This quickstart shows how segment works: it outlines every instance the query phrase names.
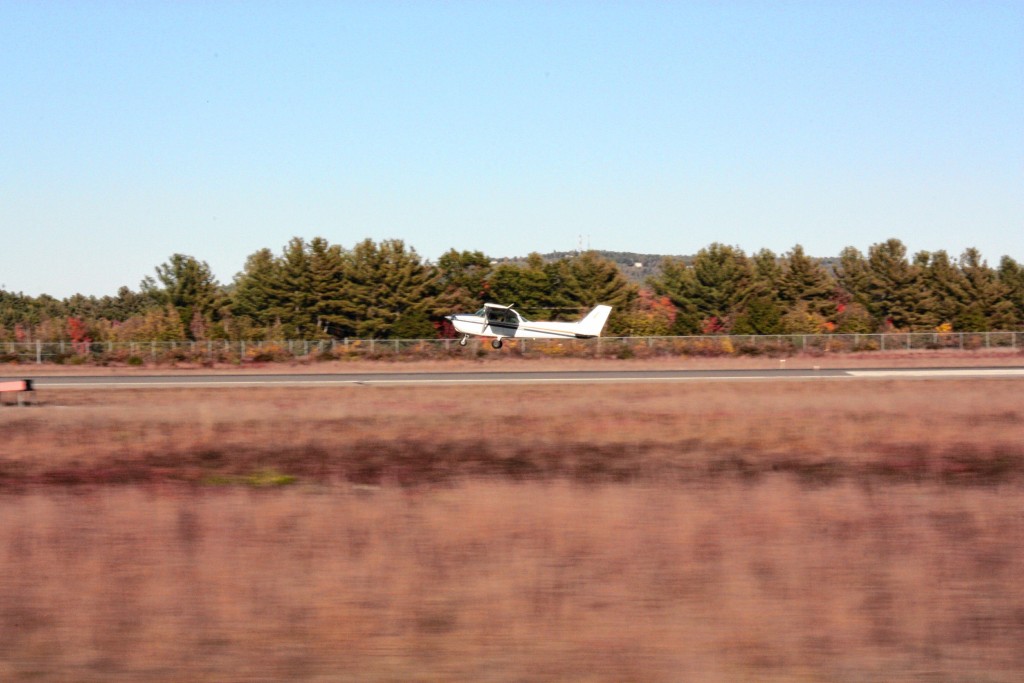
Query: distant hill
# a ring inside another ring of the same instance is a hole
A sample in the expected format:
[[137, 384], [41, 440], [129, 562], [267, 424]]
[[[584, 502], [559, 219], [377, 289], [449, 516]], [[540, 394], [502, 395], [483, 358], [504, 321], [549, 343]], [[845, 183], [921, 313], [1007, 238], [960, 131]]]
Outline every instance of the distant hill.
[[[647, 278], [658, 273], [662, 260], [670, 255], [594, 250], [599, 255], [616, 263], [625, 276], [631, 281], [643, 285]], [[571, 257], [579, 253], [575, 251], [560, 251], [541, 254], [542, 259], [549, 262]], [[526, 263], [526, 257], [496, 258], [497, 263]], [[679, 258], [688, 263], [692, 262], [694, 256], [682, 256], [672, 255], [671, 258]]]
[[[660, 265], [665, 258], [681, 259], [684, 263], [689, 264], [693, 262], [695, 255], [644, 254], [642, 253], [593, 250], [598, 254], [616, 263], [625, 276], [631, 281], [640, 284], [645, 284], [647, 278], [658, 274], [660, 270]], [[556, 251], [540, 255], [547, 262], [551, 262], [571, 257], [580, 252], [574, 251]], [[816, 257], [830, 274], [834, 274], [835, 268], [839, 261], [838, 257]], [[521, 264], [527, 261], [525, 257], [504, 257], [494, 259], [499, 263], [508, 263]], [[778, 258], [782, 258], [783, 254], [777, 254]]]

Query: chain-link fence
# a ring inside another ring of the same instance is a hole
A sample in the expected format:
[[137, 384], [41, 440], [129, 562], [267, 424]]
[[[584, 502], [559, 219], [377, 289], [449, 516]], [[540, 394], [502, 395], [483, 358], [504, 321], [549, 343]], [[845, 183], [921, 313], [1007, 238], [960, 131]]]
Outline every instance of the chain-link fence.
[[673, 356], [785, 356], [800, 353], [831, 353], [939, 349], [977, 350], [982, 349], [1022, 349], [1024, 332], [934, 333], [683, 336], [665, 337], [608, 337], [574, 340], [507, 339], [501, 351], [493, 350], [487, 340], [473, 339], [463, 348], [457, 339], [341, 339], [333, 340], [247, 341], [95, 342], [0, 342], [0, 363], [113, 364], [136, 365], [186, 363], [206, 364], [257, 363], [294, 360], [389, 359], [401, 360], [460, 357], [479, 357], [499, 353], [528, 357], [610, 357], [623, 358]]

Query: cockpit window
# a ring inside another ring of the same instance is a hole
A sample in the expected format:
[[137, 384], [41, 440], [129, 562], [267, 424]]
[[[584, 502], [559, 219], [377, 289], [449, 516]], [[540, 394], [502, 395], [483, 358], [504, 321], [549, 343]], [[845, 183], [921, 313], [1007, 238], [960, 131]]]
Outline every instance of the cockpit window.
[[514, 311], [508, 309], [488, 308], [486, 311], [486, 319], [492, 323], [503, 323], [517, 325], [519, 321], [519, 319]]

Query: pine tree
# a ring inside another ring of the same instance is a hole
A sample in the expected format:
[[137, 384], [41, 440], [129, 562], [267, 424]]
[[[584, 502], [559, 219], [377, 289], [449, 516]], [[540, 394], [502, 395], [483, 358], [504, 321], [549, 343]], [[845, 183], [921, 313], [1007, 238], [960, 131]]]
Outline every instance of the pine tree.
[[753, 272], [749, 261], [740, 248], [715, 243], [697, 253], [692, 266], [695, 278], [697, 303], [698, 308], [705, 317], [714, 317], [725, 320], [741, 305], [748, 294]]
[[841, 251], [836, 269], [836, 277], [841, 288], [848, 296], [850, 300], [857, 303], [868, 311], [871, 300], [871, 271], [866, 258], [860, 251], [853, 247], [846, 247]]
[[239, 318], [232, 322], [236, 330], [247, 329], [246, 318], [268, 330], [273, 327], [276, 334], [292, 339], [313, 339], [324, 336], [329, 332], [339, 336], [350, 334], [352, 330], [342, 329], [344, 301], [346, 294], [346, 253], [339, 245], [332, 245], [320, 236], [308, 242], [295, 236], [284, 248], [280, 257], [274, 257], [269, 249], [261, 249], [248, 257], [244, 271], [236, 276], [231, 298], [231, 312]]
[[867, 262], [868, 272], [863, 294], [865, 306], [875, 319], [883, 320], [896, 329], [928, 329], [934, 326], [928, 315], [928, 291], [923, 280], [921, 266], [908, 262], [905, 247], [899, 239], [890, 239], [885, 242], [873, 245], [869, 250]]
[[346, 275], [347, 260], [349, 256], [340, 245], [332, 245], [323, 237], [317, 237], [310, 241], [308, 249], [309, 276], [312, 304], [309, 313], [309, 318], [315, 318], [316, 330], [312, 335], [317, 336], [328, 334], [336, 336], [349, 336], [353, 330], [345, 327], [346, 320], [344, 316], [345, 302], [348, 295], [348, 281]]
[[386, 240], [379, 245], [368, 239], [355, 246], [348, 261], [346, 276], [348, 283], [347, 294], [342, 311], [347, 324], [358, 338], [419, 338], [433, 336], [435, 331], [427, 313], [433, 308], [432, 296], [436, 273], [425, 265], [414, 250], [407, 250], [402, 240]]
[[309, 249], [304, 239], [295, 236], [288, 243], [279, 260], [279, 277], [272, 281], [269, 314], [274, 322], [279, 323], [283, 335], [291, 339], [301, 339], [315, 337], [319, 331], [316, 322], [314, 289], [310, 263], [311, 259]]
[[636, 285], [629, 282], [615, 263], [592, 251], [588, 251], [570, 258], [561, 260], [556, 264], [561, 282], [560, 292], [567, 301], [566, 317], [575, 319], [599, 304], [611, 305], [613, 310], [606, 328], [611, 335], [624, 332], [624, 317], [638, 294]]
[[810, 258], [805, 254], [802, 246], [798, 244], [785, 256], [779, 282], [779, 299], [788, 309], [794, 309], [803, 302], [811, 313], [828, 317], [835, 316], [835, 305], [833, 301], [834, 282], [817, 259]]
[[977, 249], [968, 247], [960, 257], [959, 264], [964, 280], [965, 299], [956, 323], [957, 328], [966, 331], [985, 331], [995, 329], [1005, 329], [1012, 326], [1015, 317], [1013, 303], [1006, 298], [1010, 291], [999, 279], [994, 270], [990, 268]]
[[490, 288], [489, 279], [493, 269], [490, 259], [481, 252], [457, 251], [452, 249], [441, 256], [435, 268], [437, 277], [438, 294], [433, 315], [439, 317], [455, 312], [472, 312], [478, 310], [488, 299]]
[[492, 299], [496, 303], [514, 304], [524, 317], [531, 319], [556, 317], [572, 305], [561, 290], [563, 275], [560, 271], [560, 266], [549, 267], [538, 253], [531, 253], [528, 257], [525, 265], [502, 263], [493, 270], [490, 280]]
[[924, 263], [923, 274], [925, 285], [929, 291], [930, 312], [932, 321], [939, 325], [952, 325], [961, 318], [963, 308], [967, 303], [967, 284], [963, 273], [957, 265], [951, 261], [947, 253], [941, 250], [930, 254], [919, 255], [918, 262]]
[[752, 335], [763, 335], [780, 334], [784, 332], [782, 321], [783, 313], [777, 301], [772, 297], [761, 294], [755, 294], [746, 300], [745, 304], [739, 311], [736, 316], [731, 330], [733, 334]]
[[648, 284], [656, 294], [667, 297], [676, 310], [671, 333], [684, 335], [697, 333], [700, 329], [701, 317], [696, 300], [697, 288], [693, 271], [682, 259], [668, 257], [664, 259], [660, 266], [660, 273], [647, 279]]
[[236, 275], [230, 298], [231, 311], [236, 316], [244, 316], [262, 326], [269, 325], [274, 321], [269, 309], [276, 303], [272, 301], [278, 292], [277, 282], [281, 279], [280, 264], [269, 249], [263, 248], [247, 257], [243, 272]]
[[1019, 329], [1024, 322], [1024, 268], [1010, 256], [1002, 256], [998, 273], [999, 280], [1006, 289], [1006, 300], [1012, 305], [1013, 317], [1008, 323], [1007, 329]]
[[768, 249], [761, 249], [750, 258], [752, 273], [750, 291], [752, 295], [768, 296], [776, 299], [782, 286], [783, 270], [775, 253]]
[[661, 275], [648, 280], [657, 293], [668, 296], [680, 310], [676, 320], [676, 331], [685, 334], [712, 329], [718, 331], [729, 331], [732, 320], [745, 304], [751, 295], [754, 272], [750, 261], [740, 248], [714, 243], [696, 254], [691, 266], [687, 267], [679, 260], [667, 259], [663, 262]]
[[769, 249], [761, 249], [751, 259], [751, 274], [750, 283], [743, 298], [743, 303], [735, 314], [732, 329], [733, 334], [780, 334], [782, 330], [781, 320], [783, 313], [783, 306], [780, 302], [779, 294], [783, 277], [783, 270], [776, 255]]
[[157, 267], [156, 272], [159, 283], [148, 275], [142, 282], [142, 290], [160, 304], [173, 306], [177, 310], [180, 320], [192, 321], [197, 312], [202, 319], [211, 320], [219, 307], [222, 296], [220, 287], [207, 264], [187, 255], [181, 254], [173, 254], [169, 261]]
[[135, 292], [126, 286], [121, 286], [115, 297], [104, 296], [97, 303], [96, 315], [110, 321], [124, 321], [135, 315], [141, 314], [154, 305], [152, 298], [144, 294]]

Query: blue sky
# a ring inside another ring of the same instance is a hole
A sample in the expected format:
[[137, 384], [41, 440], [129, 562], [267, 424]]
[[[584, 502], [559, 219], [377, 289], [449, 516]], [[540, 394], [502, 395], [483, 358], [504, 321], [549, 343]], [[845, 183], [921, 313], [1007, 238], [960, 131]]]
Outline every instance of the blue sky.
[[978, 247], [993, 266], [1004, 253], [1024, 262], [1024, 2], [996, 2], [61, 2], [6, 1], [0, 13], [0, 288], [32, 295], [113, 294], [121, 284], [133, 288], [176, 251], [207, 261], [220, 281], [228, 283], [257, 248], [280, 251], [291, 237], [324, 237], [347, 248], [363, 239], [400, 238], [429, 260], [452, 248], [503, 256], [587, 247], [649, 253], [691, 254], [717, 240], [753, 252], [765, 246], [781, 254], [798, 243], [820, 257], [898, 236], [912, 251]]

